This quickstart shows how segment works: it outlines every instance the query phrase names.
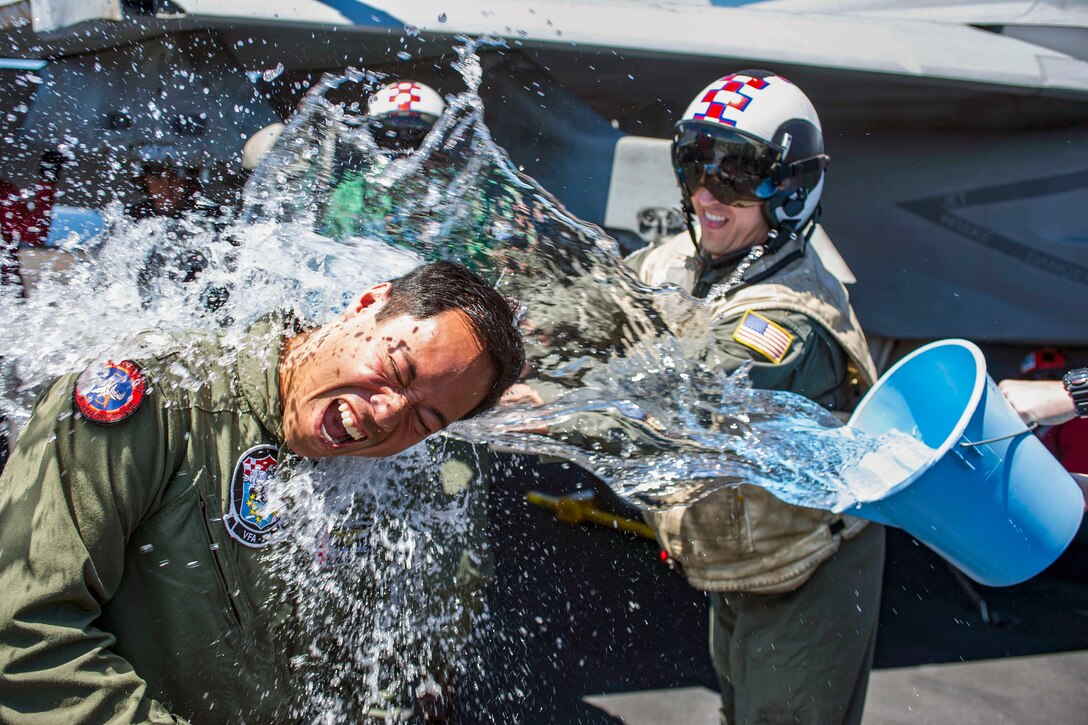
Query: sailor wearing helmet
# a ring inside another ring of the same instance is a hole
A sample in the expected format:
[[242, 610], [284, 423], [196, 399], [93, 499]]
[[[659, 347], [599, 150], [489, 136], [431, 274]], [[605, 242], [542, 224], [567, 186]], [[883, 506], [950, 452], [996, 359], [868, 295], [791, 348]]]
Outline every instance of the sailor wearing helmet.
[[[346, 158], [341, 159], [342, 172], [330, 194], [329, 202], [323, 214], [325, 231], [335, 237], [348, 235], [373, 236], [400, 217], [403, 194], [398, 195], [395, 190], [372, 184], [373, 180], [390, 162], [408, 157], [417, 152], [446, 107], [445, 101], [433, 88], [415, 81], [403, 80], [389, 83], [370, 94], [366, 116], [357, 119], [357, 124], [368, 132], [370, 150], [365, 158], [360, 159], [354, 149], [349, 148]], [[412, 188], [413, 194], [420, 191]]]
[[[824, 152], [821, 124], [809, 98], [788, 79], [764, 70], [746, 70], [719, 78], [698, 94], [677, 124], [672, 147], [674, 168], [681, 189], [689, 230], [632, 255], [627, 262], [648, 285], [672, 283], [709, 302], [713, 313], [717, 363], [728, 373], [749, 362], [753, 387], [800, 393], [833, 411], [848, 412], [877, 376], [868, 348], [845, 289], [807, 244], [816, 229], [828, 157]], [[662, 545], [695, 587], [711, 594], [710, 644], [722, 691], [723, 717], [727, 722], [860, 722], [873, 655], [884, 554], [883, 528], [858, 519], [784, 503], [759, 487], [742, 484], [719, 491], [693, 505], [647, 515]]]
[[[440, 131], [432, 132], [448, 108], [440, 93], [422, 82], [404, 79], [388, 83], [369, 95], [366, 115], [354, 120], [370, 141], [365, 155], [345, 145], [338, 176], [322, 214], [322, 232], [337, 238], [352, 236], [381, 239], [413, 249], [428, 259], [451, 259], [467, 263], [471, 268], [485, 268], [493, 235], [490, 230], [496, 216], [491, 192], [492, 182], [489, 178], [477, 178], [465, 185], [465, 169], [446, 154]], [[392, 186], [377, 180], [392, 169], [391, 164], [404, 164], [411, 159], [408, 173], [399, 176]], [[445, 228], [439, 239], [420, 233], [420, 221], [429, 217]], [[447, 205], [437, 209], [430, 199], [439, 198]]]

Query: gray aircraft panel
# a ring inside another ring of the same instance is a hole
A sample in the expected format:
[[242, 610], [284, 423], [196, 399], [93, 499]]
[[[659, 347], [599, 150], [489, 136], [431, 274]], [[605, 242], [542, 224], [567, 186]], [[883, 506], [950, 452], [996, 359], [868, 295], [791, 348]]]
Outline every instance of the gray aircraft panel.
[[921, 134], [885, 134], [846, 138], [837, 143], [825, 198], [824, 224], [859, 279], [851, 293], [863, 324], [885, 337], [922, 339], [957, 336], [996, 342], [1016, 341], [1084, 345], [1088, 335], [1078, 303], [1088, 291], [1088, 243], [1082, 211], [1088, 207], [1088, 132], [1071, 129], [1058, 131], [1041, 130], [1007, 135], [928, 132]]

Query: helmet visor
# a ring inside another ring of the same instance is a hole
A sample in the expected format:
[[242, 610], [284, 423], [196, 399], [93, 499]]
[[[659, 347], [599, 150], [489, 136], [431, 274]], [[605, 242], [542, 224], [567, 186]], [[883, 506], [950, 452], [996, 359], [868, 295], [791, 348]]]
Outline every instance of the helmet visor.
[[428, 117], [414, 115], [388, 115], [373, 119], [371, 123], [372, 136], [377, 146], [386, 150], [400, 152], [409, 152], [417, 150], [432, 128], [434, 121]]
[[678, 124], [672, 147], [674, 168], [679, 181], [690, 196], [702, 185], [721, 203], [737, 206], [750, 206], [762, 204], [774, 195], [779, 184], [775, 181], [783, 153], [782, 147], [746, 135], [736, 130], [695, 122], [685, 121]]

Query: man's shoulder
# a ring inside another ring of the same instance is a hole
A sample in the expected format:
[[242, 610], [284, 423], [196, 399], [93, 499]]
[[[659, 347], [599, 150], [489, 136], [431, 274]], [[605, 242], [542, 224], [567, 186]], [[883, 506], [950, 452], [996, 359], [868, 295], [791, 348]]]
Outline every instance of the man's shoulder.
[[93, 363], [84, 370], [80, 377], [120, 365], [130, 366], [142, 379], [150, 394], [167, 406], [191, 406], [195, 405], [220, 407], [228, 404], [232, 387], [233, 366], [238, 352], [225, 344], [216, 332], [195, 330], [168, 333], [152, 332], [139, 335], [127, 356]]
[[196, 371], [220, 364], [223, 358], [229, 351], [215, 332], [208, 330], [186, 330], [167, 332], [146, 332], [136, 336], [132, 358], [150, 369], [173, 370], [178, 373], [183, 369]]
[[697, 257], [695, 247], [688, 232], [684, 231], [637, 250], [625, 258], [625, 264], [641, 276], [649, 270], [665, 265], [678, 265], [696, 264]]
[[824, 358], [830, 361], [842, 358], [845, 353], [838, 341], [813, 317], [800, 310], [770, 307], [740, 308], [721, 318], [716, 323], [720, 333], [733, 342], [759, 353], [755, 360], [764, 360], [776, 365], [799, 358]]
[[822, 327], [817, 320], [804, 312], [793, 309], [757, 306], [749, 308], [740, 308], [733, 310], [728, 314], [717, 318], [716, 325], [728, 328], [739, 328], [746, 325], [750, 327], [762, 329], [766, 326], [780, 329], [794, 337], [805, 338], [822, 333]]

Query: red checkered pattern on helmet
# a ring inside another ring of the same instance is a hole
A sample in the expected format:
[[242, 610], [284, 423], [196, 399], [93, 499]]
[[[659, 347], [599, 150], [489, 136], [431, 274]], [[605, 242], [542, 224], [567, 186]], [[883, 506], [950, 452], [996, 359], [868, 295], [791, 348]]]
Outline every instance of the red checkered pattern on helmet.
[[746, 81], [723, 79], [725, 81], [721, 88], [708, 91], [701, 101], [707, 104], [707, 109], [701, 113], [693, 114], [696, 120], [711, 119], [727, 125], [736, 126], [736, 121], [725, 115], [727, 108], [732, 108], [741, 113], [745, 111], [753, 99], [751, 95], [746, 95], [745, 91], [760, 90], [769, 84], [759, 79], [750, 79]]
[[421, 101], [421, 96], [416, 92], [420, 89], [419, 85], [413, 82], [399, 82], [391, 90], [389, 101], [397, 105], [398, 110], [412, 110], [412, 104]]

